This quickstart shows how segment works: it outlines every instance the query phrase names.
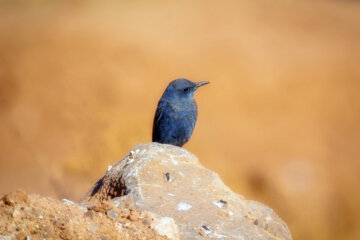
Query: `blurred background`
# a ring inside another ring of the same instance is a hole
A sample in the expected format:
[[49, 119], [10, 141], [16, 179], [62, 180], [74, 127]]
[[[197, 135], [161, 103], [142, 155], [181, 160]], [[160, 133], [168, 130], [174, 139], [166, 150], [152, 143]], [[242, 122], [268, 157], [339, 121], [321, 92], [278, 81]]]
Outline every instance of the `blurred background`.
[[196, 94], [199, 110], [198, 122], [192, 139], [184, 147], [198, 156], [203, 165], [218, 173], [228, 186], [247, 198], [263, 202], [275, 210], [287, 222], [295, 240], [360, 239], [360, 94], [360, 1], [247, 0], [237, 1], [52, 1], [0, 0], [0, 195], [21, 188], [29, 192], [77, 201], [106, 171], [107, 167], [123, 157], [137, 144], [151, 141], [152, 122], [158, 100], [169, 82], [175, 78], [184, 77], [194, 81], [211, 81], [210, 85], [200, 89]]

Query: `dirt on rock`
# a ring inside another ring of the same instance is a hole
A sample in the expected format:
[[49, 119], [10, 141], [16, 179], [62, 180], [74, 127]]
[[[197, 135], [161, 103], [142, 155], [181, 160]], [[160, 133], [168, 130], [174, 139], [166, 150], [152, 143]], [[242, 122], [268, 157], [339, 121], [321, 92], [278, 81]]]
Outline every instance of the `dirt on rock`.
[[99, 239], [103, 240], [114, 239], [169, 239], [159, 235], [155, 230], [151, 228], [151, 224], [154, 220], [153, 216], [145, 212], [140, 212], [131, 208], [119, 208], [107, 202], [93, 203], [75, 203], [65, 199], [61, 201], [48, 197], [44, 197], [34, 194], [27, 195], [24, 191], [19, 190], [2, 196], [0, 202], [0, 239], [27, 239], [28, 236], [31, 239]]

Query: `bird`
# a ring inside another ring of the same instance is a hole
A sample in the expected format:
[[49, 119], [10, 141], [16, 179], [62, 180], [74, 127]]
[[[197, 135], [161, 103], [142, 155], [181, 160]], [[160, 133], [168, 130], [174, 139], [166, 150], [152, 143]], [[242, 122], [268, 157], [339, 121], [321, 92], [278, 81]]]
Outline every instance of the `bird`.
[[159, 143], [168, 144], [181, 147], [191, 138], [197, 118], [197, 104], [194, 98], [195, 91], [200, 87], [209, 83], [208, 81], [194, 82], [184, 78], [176, 79], [170, 82], [159, 101], [156, 111], [153, 124], [152, 141]]

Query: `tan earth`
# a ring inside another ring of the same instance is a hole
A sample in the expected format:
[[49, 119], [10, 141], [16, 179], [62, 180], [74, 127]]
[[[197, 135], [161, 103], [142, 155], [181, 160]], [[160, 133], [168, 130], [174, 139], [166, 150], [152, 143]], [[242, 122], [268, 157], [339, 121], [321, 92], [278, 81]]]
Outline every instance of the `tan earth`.
[[29, 238], [32, 239], [99, 239], [103, 240], [110, 239], [168, 239], [165, 237], [161, 236], [154, 230], [150, 226], [153, 220], [153, 217], [143, 212], [138, 212], [131, 209], [133, 208], [118, 208], [108, 203], [101, 203], [91, 206], [87, 206], [73, 203], [70, 201], [61, 201], [33, 194], [28, 195], [24, 192], [20, 190], [4, 195], [0, 201], [0, 240], [16, 239], [21, 240]]

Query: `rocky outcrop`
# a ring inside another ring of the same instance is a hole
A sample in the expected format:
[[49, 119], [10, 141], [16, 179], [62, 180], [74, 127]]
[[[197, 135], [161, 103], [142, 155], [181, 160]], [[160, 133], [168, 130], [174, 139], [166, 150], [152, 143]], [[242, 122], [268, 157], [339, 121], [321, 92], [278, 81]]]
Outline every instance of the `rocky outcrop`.
[[0, 198], [0, 240], [5, 239], [127, 239], [236, 239], [249, 240], [276, 239], [290, 240], [291, 236], [285, 223], [268, 207], [255, 201], [247, 200], [242, 196], [232, 192], [221, 180], [217, 174], [203, 167], [195, 156], [182, 148], [163, 144], [151, 143], [136, 146], [125, 158], [110, 167], [104, 177], [99, 180], [83, 197], [82, 201], [77, 203], [65, 199], [61, 201], [36, 195], [28, 195], [21, 191], [12, 192]]
[[106, 200], [110, 203], [120, 208], [132, 208], [138, 211], [150, 212], [155, 217], [151, 225], [160, 235], [173, 239], [240, 239], [245, 240], [280, 239], [289, 240], [291, 236], [286, 224], [268, 207], [255, 201], [247, 200], [242, 196], [231, 191], [221, 180], [217, 174], [203, 167], [199, 162], [195, 155], [182, 148], [169, 145], [154, 143], [137, 145], [125, 158], [111, 166], [104, 177], [99, 180], [83, 197], [82, 202], [102, 202]]

